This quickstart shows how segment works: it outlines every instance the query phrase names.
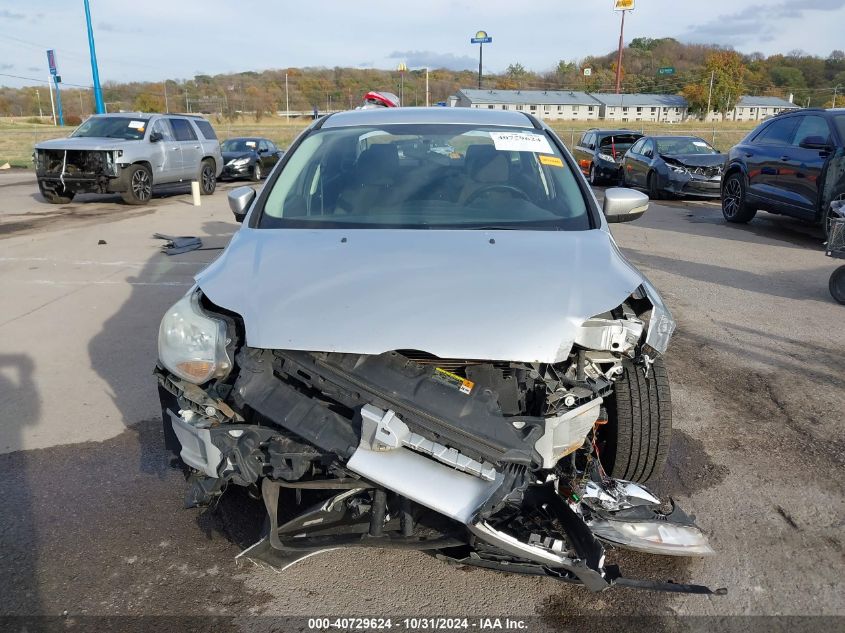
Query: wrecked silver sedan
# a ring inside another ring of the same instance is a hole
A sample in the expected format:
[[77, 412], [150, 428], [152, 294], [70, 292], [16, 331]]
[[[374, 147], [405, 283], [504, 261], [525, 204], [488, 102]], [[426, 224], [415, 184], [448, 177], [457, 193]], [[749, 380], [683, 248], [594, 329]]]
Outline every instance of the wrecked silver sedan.
[[332, 115], [315, 122], [294, 143], [259, 195], [247, 186], [230, 192], [230, 204], [242, 226], [220, 258], [197, 277], [196, 286], [167, 312], [160, 325], [158, 369], [167, 444], [182, 460], [189, 477], [188, 505], [209, 505], [232, 484], [249, 488], [266, 503], [266, 536], [242, 554], [283, 567], [315, 552], [338, 547], [406, 548], [426, 551], [445, 560], [499, 570], [548, 576], [602, 590], [614, 585], [710, 594], [706, 587], [625, 578], [605, 557], [605, 548], [623, 547], [657, 554], [699, 556], [712, 553], [704, 534], [679, 507], [652, 494], [644, 484], [660, 475], [667, 456], [672, 426], [669, 381], [662, 358], [676, 324], [657, 291], [619, 252], [607, 224], [635, 219], [647, 209], [647, 197], [626, 189], [607, 189], [602, 210], [561, 141], [538, 120], [519, 112], [408, 108], [358, 111]]

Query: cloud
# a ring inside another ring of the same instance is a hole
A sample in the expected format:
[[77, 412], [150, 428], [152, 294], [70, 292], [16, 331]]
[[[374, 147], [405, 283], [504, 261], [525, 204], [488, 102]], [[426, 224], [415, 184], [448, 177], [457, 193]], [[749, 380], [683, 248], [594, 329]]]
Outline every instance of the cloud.
[[845, 7], [845, 0], [793, 0], [789, 2], [781, 2], [774, 4], [754, 4], [732, 14], [721, 15], [713, 19], [689, 28], [680, 38], [687, 41], [741, 46], [753, 42], [768, 42], [774, 40], [779, 33], [790, 26], [788, 20], [802, 19], [807, 11], [836, 11]]
[[0, 70], [10, 70], [14, 69], [14, 65], [12, 64], [2, 63], [4, 64], [0, 64]]
[[41, 67], [35, 66], [30, 66], [25, 69], [29, 72], [39, 72], [43, 70]]
[[13, 20], [21, 20], [26, 18], [27, 16], [23, 14], [11, 12], [12, 11], [4, 10], [0, 9], [0, 18], [3, 18]]
[[394, 51], [387, 58], [402, 60], [411, 68], [417, 67], [444, 68], [451, 70], [464, 70], [471, 69], [477, 66], [477, 60], [469, 56], [460, 56], [450, 53], [438, 53], [430, 51]]
[[115, 32], [118, 30], [113, 24], [106, 22], [98, 22], [96, 27], [99, 31], [108, 32]]

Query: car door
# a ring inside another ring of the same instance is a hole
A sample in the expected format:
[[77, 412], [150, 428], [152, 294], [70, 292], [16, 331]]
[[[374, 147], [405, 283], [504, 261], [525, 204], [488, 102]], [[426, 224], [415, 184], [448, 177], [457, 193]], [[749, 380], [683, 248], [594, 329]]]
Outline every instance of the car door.
[[589, 148], [590, 138], [594, 136], [591, 132], [587, 132], [582, 135], [580, 140], [574, 149], [574, 155], [580, 169], [585, 175], [589, 173], [589, 168], [592, 161], [592, 156]]
[[622, 165], [625, 183], [632, 186], [636, 186], [636, 169], [637, 161], [640, 160], [642, 149], [646, 142], [646, 138], [641, 138], [630, 149], [623, 158]]
[[151, 139], [153, 134], [160, 135], [160, 140], [156, 141], [150, 157], [153, 171], [153, 182], [157, 184], [178, 181], [181, 177], [182, 164], [181, 145], [175, 141], [171, 127], [166, 119], [160, 118], [154, 121], [150, 129]]
[[266, 174], [270, 172], [274, 164], [274, 155], [271, 153], [269, 143], [264, 139], [260, 139], [257, 148], [259, 159], [261, 163], [263, 173]]
[[757, 198], [764, 208], [772, 210], [788, 210], [792, 208], [786, 182], [791, 170], [789, 164], [792, 140], [800, 117], [793, 116], [775, 119], [758, 134], [744, 151], [743, 159], [746, 163], [748, 176], [748, 192], [752, 198]]
[[175, 140], [180, 144], [182, 159], [181, 178], [184, 180], [193, 180], [198, 178], [200, 162], [202, 158], [202, 148], [196, 132], [188, 119], [179, 117], [168, 117], [168, 121], [173, 129]]
[[815, 218], [821, 173], [830, 155], [830, 150], [805, 148], [800, 145], [811, 137], [819, 137], [831, 144], [831, 129], [826, 119], [822, 116], [809, 114], [801, 117], [795, 131], [789, 151], [789, 173], [784, 176], [784, 185], [789, 196], [789, 202], [795, 205], [806, 217]]
[[633, 185], [639, 187], [643, 187], [647, 186], [647, 174], [650, 161], [654, 153], [654, 142], [650, 139], [645, 138], [639, 143], [638, 152], [631, 151], [630, 160], [626, 166], [627, 172], [628, 182]]

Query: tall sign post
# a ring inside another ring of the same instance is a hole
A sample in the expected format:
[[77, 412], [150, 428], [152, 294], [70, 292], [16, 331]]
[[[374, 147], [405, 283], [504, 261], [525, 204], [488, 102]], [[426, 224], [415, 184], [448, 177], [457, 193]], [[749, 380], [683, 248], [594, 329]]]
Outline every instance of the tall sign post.
[[96, 114], [103, 114], [105, 110], [100, 83], [95, 47], [89, 4], [89, 0], [84, 0], [84, 5], [87, 27], [90, 54], [90, 58], [92, 69], [93, 89], [95, 102]]
[[624, 40], [624, 33], [625, 13], [634, 9], [635, 0], [614, 0], [614, 10], [622, 13], [617, 61], [616, 74], [616, 94], [621, 93], [622, 68], [622, 64]]
[[64, 125], [62, 105], [59, 85], [61, 81], [60, 75], [58, 75], [56, 58], [54, 49], [49, 49], [47, 52], [48, 65], [51, 77], [55, 87], [56, 106], [58, 119], [57, 124], [64, 127]]
[[482, 75], [483, 53], [483, 45], [486, 44], [492, 43], [492, 37], [488, 36], [487, 32], [482, 30], [477, 32], [473, 38], [471, 38], [471, 43], [475, 44], [479, 44], [479, 59], [478, 82], [478, 88], [481, 89], [482, 85]]
[[400, 75], [400, 105], [404, 103], [404, 76], [407, 71], [407, 66], [403, 61], [398, 65], [397, 70]]

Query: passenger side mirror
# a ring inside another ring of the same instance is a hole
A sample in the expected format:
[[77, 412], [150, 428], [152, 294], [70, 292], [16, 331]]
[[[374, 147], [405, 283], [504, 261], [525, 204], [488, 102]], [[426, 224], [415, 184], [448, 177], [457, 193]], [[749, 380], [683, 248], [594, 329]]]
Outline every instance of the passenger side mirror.
[[249, 208], [256, 196], [256, 192], [252, 187], [246, 186], [235, 188], [229, 192], [228, 197], [229, 206], [233, 213], [237, 222], [241, 223], [245, 218]]
[[159, 132], [153, 131], [152, 133], [151, 131], [149, 138], [150, 142], [155, 143], [160, 141], [163, 139], [163, 135]]
[[642, 216], [649, 207], [649, 200], [648, 196], [638, 191], [627, 188], [614, 187], [606, 189], [603, 206], [603, 211], [608, 223], [616, 223], [633, 221]]
[[830, 150], [830, 145], [827, 139], [821, 136], [807, 136], [799, 144], [801, 148], [813, 150]]

